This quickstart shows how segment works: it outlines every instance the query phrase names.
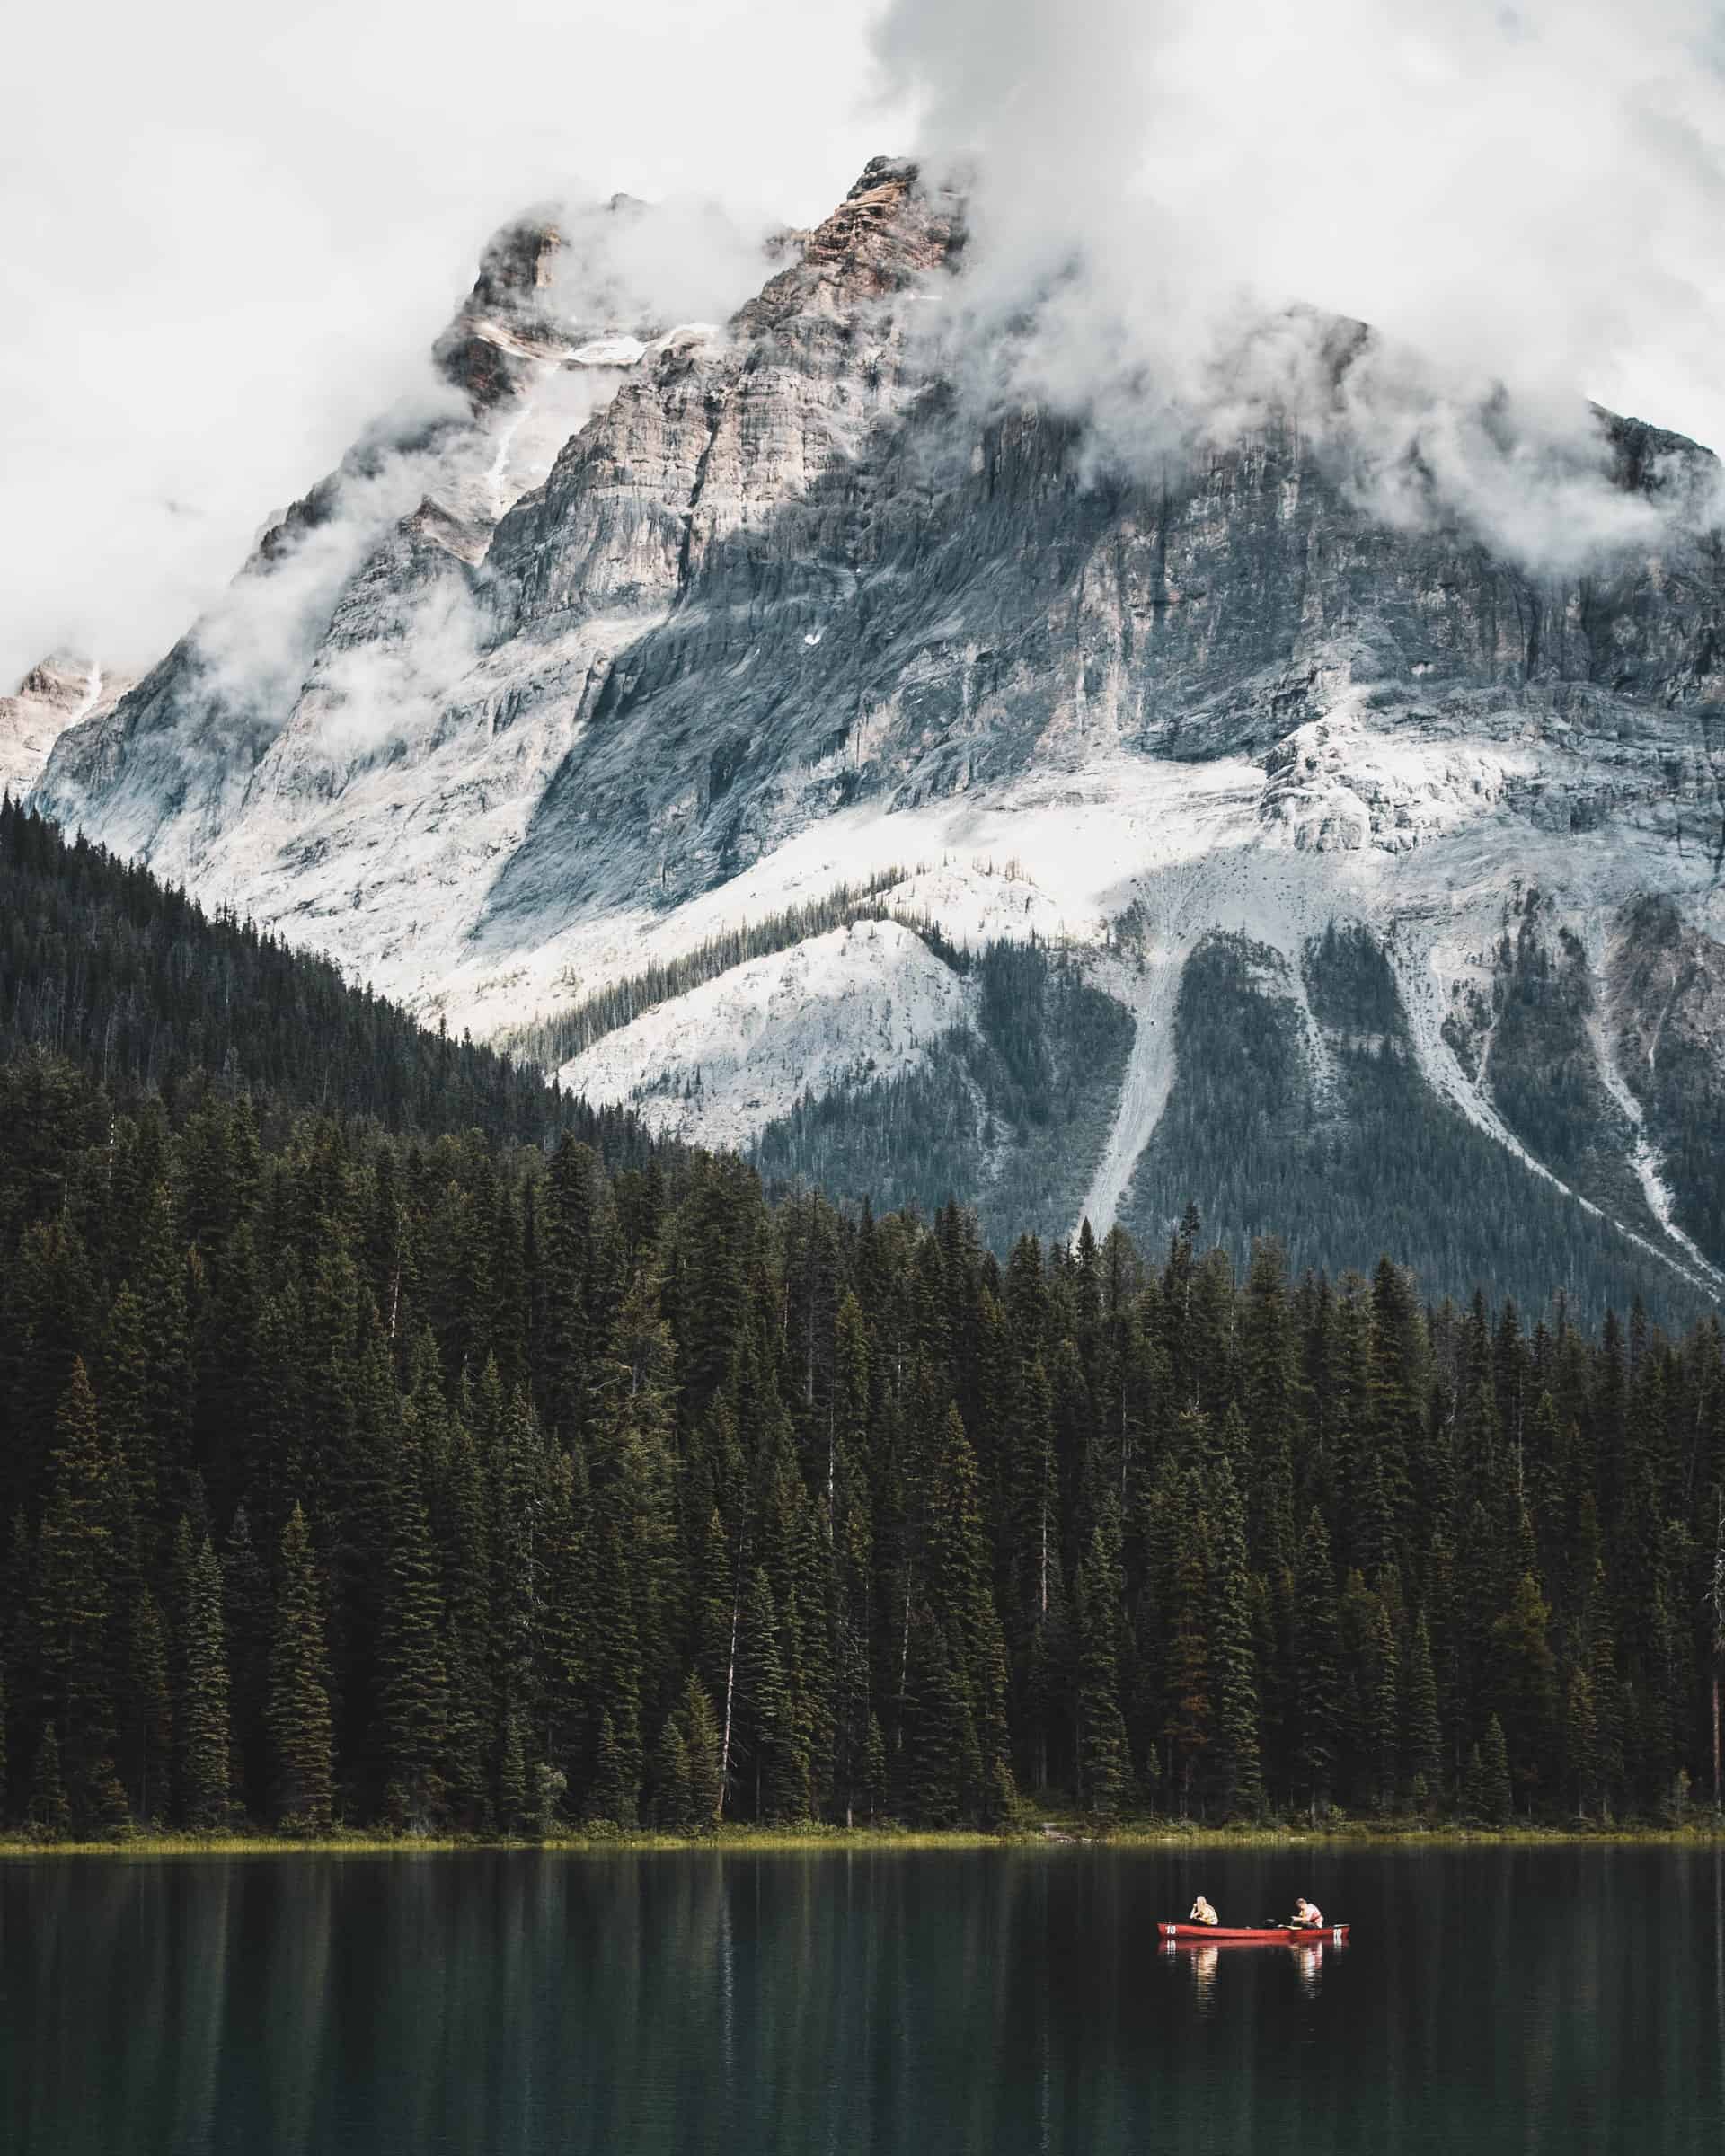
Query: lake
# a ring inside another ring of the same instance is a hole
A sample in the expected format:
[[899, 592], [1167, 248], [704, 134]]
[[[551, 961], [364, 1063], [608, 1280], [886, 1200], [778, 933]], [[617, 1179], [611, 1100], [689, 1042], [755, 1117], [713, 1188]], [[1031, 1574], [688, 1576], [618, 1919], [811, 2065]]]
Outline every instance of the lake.
[[[155, 2152], [648, 2156], [1093, 2152], [1287, 2147], [1303, 2152], [1715, 2152], [1725, 2135], [1725, 1854], [1650, 1848], [1186, 1854], [1061, 1847], [1004, 1851], [28, 1860], [0, 1864], [0, 2145], [13, 2156], [152, 2156]], [[1154, 1926], [1204, 1890], [1229, 1922], [1283, 1913], [1301, 1890], [1355, 1929], [1347, 1948], [1164, 1949]]]

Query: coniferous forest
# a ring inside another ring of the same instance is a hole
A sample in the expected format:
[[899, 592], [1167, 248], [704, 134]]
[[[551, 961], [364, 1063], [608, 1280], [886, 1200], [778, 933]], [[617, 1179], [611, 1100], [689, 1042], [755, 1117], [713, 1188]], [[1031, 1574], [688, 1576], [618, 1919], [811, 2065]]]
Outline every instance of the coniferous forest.
[[[506, 1067], [425, 1035], [315, 962], [265, 945], [240, 994], [217, 993], [243, 931], [8, 808], [0, 853], [34, 913], [8, 907], [0, 1136], [0, 1814], [40, 1836], [120, 1833], [132, 1822], [535, 1833], [584, 1820], [694, 1830], [716, 1820], [1005, 1824], [1026, 1804], [1216, 1821], [1285, 1814], [1670, 1820], [1712, 1792], [1725, 1350], [1716, 1318], [1673, 1339], [1635, 1312], [1583, 1331], [1564, 1310], [1428, 1303], [1391, 1256], [1367, 1278], [1292, 1277], [1271, 1241], [1240, 1272], [1190, 1214], [1163, 1244], [1019, 1241], [1002, 1264], [961, 1208], [879, 1218], [794, 1192], [772, 1206], [744, 1163], [650, 1144], [629, 1120], [522, 1093]], [[389, 1092], [317, 1069], [282, 1008], [315, 992], [332, 1003], [333, 1039], [366, 1024], [396, 1045]]]

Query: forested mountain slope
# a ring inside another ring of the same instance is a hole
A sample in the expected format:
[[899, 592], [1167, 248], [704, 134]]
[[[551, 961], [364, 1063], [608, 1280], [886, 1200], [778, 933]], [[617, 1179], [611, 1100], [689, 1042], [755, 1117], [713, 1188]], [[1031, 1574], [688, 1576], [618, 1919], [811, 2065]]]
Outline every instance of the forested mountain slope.
[[159, 1816], [205, 1828], [237, 1817], [528, 1831], [562, 1818], [997, 1820], [1057, 1790], [1101, 1817], [1144, 1807], [1213, 1818], [1312, 1804], [1494, 1816], [1668, 1813], [1708, 1771], [1709, 1583], [1725, 1444], [1725, 1367], [1716, 1325], [1679, 1344], [1613, 1321], [1601, 1340], [1480, 1309], [1425, 1313], [1403, 1275], [1292, 1286], [1271, 1244], [1245, 1275], [1184, 1235], [1147, 1271], [1125, 1235], [989, 1258], [967, 1216], [846, 1220], [812, 1197], [772, 1210], [738, 1162], [691, 1160], [675, 1194], [655, 1166], [607, 1177], [584, 1145], [511, 1151], [475, 1136], [417, 1144], [309, 1119], [263, 1148], [246, 1103], [215, 1093], [174, 1132], [154, 1109], [119, 1117], [87, 1076], [13, 1062], [0, 1105], [0, 1386], [7, 1816], [51, 1833]]
[[[1367, 1279], [1290, 1278], [1278, 1245], [1260, 1243], [1243, 1270], [1188, 1223], [1146, 1261], [1123, 1231], [989, 1254], [972, 1215], [846, 1215], [807, 1194], [772, 1206], [743, 1162], [653, 1145], [625, 1123], [515, 1140], [521, 1098], [484, 1057], [425, 1037], [335, 977], [9, 814], [9, 1009], [73, 1011], [50, 1045], [31, 1021], [0, 1068], [0, 1816], [36, 1833], [111, 1833], [142, 1819], [537, 1831], [563, 1819], [1003, 1821], [1027, 1798], [1215, 1818], [1312, 1807], [1470, 1816], [1678, 1816], [1710, 1772], [1711, 1584], [1725, 1480], [1725, 1348], [1716, 1320], [1671, 1339], [1639, 1312], [1584, 1333], [1560, 1306], [1530, 1330], [1512, 1308], [1422, 1306], [1415, 1282], [1385, 1259]], [[318, 1023], [383, 1028], [404, 1078], [401, 1095], [305, 1099], [288, 1041], [314, 998]], [[1025, 1101], [1048, 1077], [1001, 1035], [989, 1083]], [[496, 1111], [496, 1133], [435, 1127], [469, 1100]], [[149, 1060], [149, 1012], [178, 1046]]]
[[69, 843], [49, 820], [9, 799], [0, 800], [0, 1053], [31, 1049], [87, 1068], [121, 1105], [159, 1095], [172, 1114], [215, 1086], [230, 1096], [248, 1092], [264, 1113], [317, 1109], [337, 1118], [374, 1118], [394, 1131], [435, 1134], [476, 1128], [496, 1138], [533, 1143], [568, 1128], [604, 1149], [641, 1144], [643, 1135], [624, 1112], [592, 1112], [510, 1056], [426, 1028], [371, 990], [348, 983], [332, 960], [297, 950], [222, 909], [208, 917], [194, 899], [84, 839]]

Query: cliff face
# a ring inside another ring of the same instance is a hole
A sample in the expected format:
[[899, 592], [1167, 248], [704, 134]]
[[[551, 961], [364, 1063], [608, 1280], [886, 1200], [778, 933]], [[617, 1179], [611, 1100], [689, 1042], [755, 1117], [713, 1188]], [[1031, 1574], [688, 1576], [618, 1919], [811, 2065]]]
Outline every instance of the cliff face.
[[134, 676], [117, 673], [75, 657], [57, 653], [31, 668], [13, 695], [0, 697], [0, 790], [19, 798], [30, 791], [40, 777], [54, 744], [69, 727], [107, 715], [134, 684]]
[[[880, 160], [723, 329], [625, 316], [615, 280], [566, 274], [592, 237], [531, 218], [497, 241], [438, 357], [460, 407], [415, 432], [368, 442], [270, 537], [220, 608], [117, 709], [67, 730], [37, 792], [43, 806], [348, 961], [393, 993], [488, 1031], [522, 1027], [620, 981], [625, 1018], [570, 1059], [567, 1079], [785, 1160], [787, 1118], [924, 1073], [976, 1137], [962, 1173], [1016, 1190], [987, 1065], [953, 1045], [987, 1033], [987, 1003], [961, 966], [949, 994], [925, 977], [943, 942], [1063, 938], [1083, 983], [1129, 1015], [1065, 1136], [1034, 1133], [1045, 1225], [1158, 1221], [1181, 1161], [1141, 1173], [1201, 1043], [1181, 994], [1194, 956], [1251, 948], [1227, 978], [1290, 1023], [1297, 1089], [1344, 1151], [1358, 1118], [1339, 1071], [1366, 1032], [1403, 1062], [1433, 1111], [1681, 1294], [1711, 1295], [1725, 1251], [1708, 1169], [1677, 1127], [1716, 1097], [1703, 1049], [1674, 1090], [1647, 1039], [1711, 1041], [1724, 969], [1717, 874], [1725, 856], [1725, 572], [1718, 541], [1680, 518], [1562, 575], [1519, 567], [1453, 517], [1375, 516], [1336, 454], [1288, 418], [1133, 476], [1100, 475], [1078, 425], [1035, 408], [980, 416], [955, 390], [938, 332], [965, 270], [963, 204]], [[1706, 477], [1703, 452], [1602, 414], [1597, 454], [1624, 499], [1647, 505]], [[1395, 1010], [1367, 1028], [1330, 1025], [1314, 952], [1332, 922], [1369, 933]], [[814, 903], [862, 882], [917, 935], [861, 933]], [[796, 922], [739, 945], [734, 931], [802, 907], [819, 952], [786, 972]], [[1329, 361], [1342, 402], [1360, 339], [1339, 332]], [[1561, 1004], [1567, 1086], [1540, 1091]], [[1067, 981], [1037, 1022], [1078, 1026]], [[722, 1040], [724, 1086], [702, 1076]]]

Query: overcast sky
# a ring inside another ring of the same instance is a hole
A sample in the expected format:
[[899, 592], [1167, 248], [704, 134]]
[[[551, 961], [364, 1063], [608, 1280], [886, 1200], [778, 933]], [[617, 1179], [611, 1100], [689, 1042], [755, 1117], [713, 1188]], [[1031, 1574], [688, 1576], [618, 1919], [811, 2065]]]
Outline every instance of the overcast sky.
[[1201, 8], [1144, 0], [635, 0], [627, 7], [580, 0], [365, 0], [262, 10], [226, 0], [58, 0], [8, 24], [8, 120], [0, 139], [0, 675], [60, 644], [136, 666], [155, 658], [242, 557], [261, 521], [331, 465], [363, 420], [414, 384], [425, 347], [469, 282], [477, 245], [514, 208], [551, 196], [713, 194], [744, 216], [818, 217], [877, 150], [979, 151], [992, 173], [987, 227], [1027, 261], [1092, 220], [1118, 245], [1122, 197], [1156, 205], [1167, 239], [1261, 287], [1373, 317], [1425, 341], [1462, 345], [1725, 444], [1725, 204], [1717, 8], [1691, 0], [1448, 0], [1420, 11], [1390, 0], [1210, 0]]

